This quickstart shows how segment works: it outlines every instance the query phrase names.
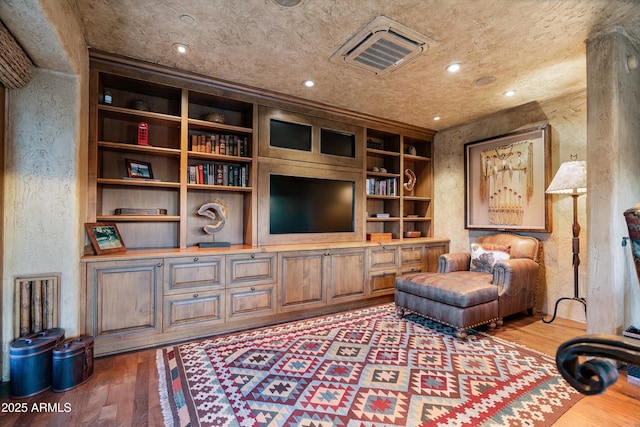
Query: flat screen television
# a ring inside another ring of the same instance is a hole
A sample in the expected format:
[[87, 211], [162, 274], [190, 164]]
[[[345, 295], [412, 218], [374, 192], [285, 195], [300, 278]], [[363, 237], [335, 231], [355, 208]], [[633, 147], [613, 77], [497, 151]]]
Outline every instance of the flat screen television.
[[354, 217], [355, 181], [271, 174], [270, 179], [269, 204], [270, 234], [315, 233], [331, 233], [354, 232]]

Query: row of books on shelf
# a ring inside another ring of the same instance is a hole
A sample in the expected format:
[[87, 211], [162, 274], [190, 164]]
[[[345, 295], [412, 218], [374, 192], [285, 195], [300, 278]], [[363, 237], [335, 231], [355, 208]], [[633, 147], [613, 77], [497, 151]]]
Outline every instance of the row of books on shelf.
[[366, 178], [366, 195], [398, 196], [397, 182], [397, 178]]
[[203, 164], [191, 165], [189, 167], [188, 184], [201, 184], [226, 186], [245, 187], [249, 187], [249, 173], [247, 165], [240, 165], [217, 163], [201, 163]]
[[243, 136], [219, 134], [192, 134], [190, 139], [189, 150], [195, 152], [207, 153], [234, 156], [246, 157], [250, 156], [247, 136]]

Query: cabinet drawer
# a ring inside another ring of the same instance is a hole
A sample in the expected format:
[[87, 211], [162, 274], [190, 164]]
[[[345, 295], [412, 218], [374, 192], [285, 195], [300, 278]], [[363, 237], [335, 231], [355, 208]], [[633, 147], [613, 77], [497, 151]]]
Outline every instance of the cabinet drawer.
[[275, 254], [250, 254], [248, 255], [227, 256], [227, 270], [228, 274], [227, 281], [227, 285], [231, 287], [277, 283], [276, 260]]
[[380, 268], [397, 267], [398, 265], [397, 252], [397, 248], [394, 246], [382, 246], [382, 247], [370, 249], [370, 260], [369, 267], [372, 269]]
[[224, 295], [222, 291], [210, 291], [208, 292], [201, 292], [187, 293], [176, 295], [172, 295], [164, 298], [164, 331], [189, 325], [192, 327], [195, 323], [199, 327], [224, 321]]
[[276, 304], [275, 285], [262, 285], [258, 286], [240, 287], [226, 290], [228, 307], [227, 313], [227, 320], [235, 320], [236, 318], [262, 315], [275, 314], [276, 310]]
[[423, 256], [423, 245], [412, 245], [410, 246], [406, 245], [400, 247], [400, 258], [401, 266], [420, 264], [424, 263]]
[[415, 273], [421, 272], [425, 271], [424, 265], [410, 265], [403, 267], [400, 271], [400, 275]]
[[195, 256], [168, 260], [165, 265], [165, 295], [175, 294], [203, 289], [210, 290], [224, 287], [223, 273], [225, 268], [223, 256], [205, 256], [201, 257]]
[[382, 294], [386, 294], [393, 293], [395, 289], [395, 285], [396, 271], [378, 271], [370, 274], [369, 279], [369, 289], [371, 295]]

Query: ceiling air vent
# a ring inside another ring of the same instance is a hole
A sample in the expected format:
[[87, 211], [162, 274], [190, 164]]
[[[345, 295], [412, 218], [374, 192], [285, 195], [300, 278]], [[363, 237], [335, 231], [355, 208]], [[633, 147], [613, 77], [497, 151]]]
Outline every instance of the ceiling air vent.
[[384, 16], [377, 16], [336, 51], [329, 59], [334, 62], [344, 63], [380, 75], [392, 72], [411, 61], [428, 50], [430, 45], [435, 45], [435, 41], [415, 31]]

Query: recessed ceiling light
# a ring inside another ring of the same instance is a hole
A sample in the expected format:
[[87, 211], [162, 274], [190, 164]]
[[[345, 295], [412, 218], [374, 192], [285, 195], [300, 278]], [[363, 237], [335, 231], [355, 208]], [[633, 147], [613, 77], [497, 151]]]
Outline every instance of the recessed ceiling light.
[[176, 43], [174, 44], [173, 45], [173, 49], [177, 52], [181, 54], [185, 54], [189, 52], [190, 51], [190, 47], [186, 45], [180, 43]]
[[436, 116], [432, 119], [435, 121], [439, 121], [441, 118], [440, 116]]
[[511, 97], [515, 95], [515, 90], [509, 90], [503, 93], [503, 95], [507, 97]]
[[314, 81], [310, 80], [305, 80], [303, 84], [307, 87], [309, 87], [309, 88], [314, 86], [315, 85]]
[[446, 68], [449, 73], [454, 73], [458, 72], [461, 68], [461, 65], [458, 63], [454, 63], [452, 64], [451, 64]]

